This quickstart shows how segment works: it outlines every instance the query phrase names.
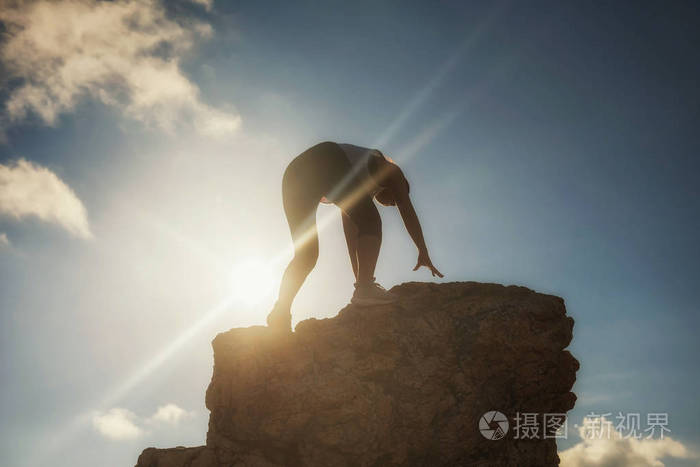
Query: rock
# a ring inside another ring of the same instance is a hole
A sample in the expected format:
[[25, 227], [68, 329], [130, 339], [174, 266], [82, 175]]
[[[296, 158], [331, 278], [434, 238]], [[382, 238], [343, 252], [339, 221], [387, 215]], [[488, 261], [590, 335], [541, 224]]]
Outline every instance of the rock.
[[[579, 364], [565, 348], [572, 339], [573, 320], [566, 315], [562, 298], [539, 294], [523, 287], [467, 282], [459, 283], [406, 283], [391, 289], [401, 298], [398, 304], [364, 308], [348, 305], [334, 318], [299, 322], [293, 335], [279, 335], [262, 326], [233, 329], [214, 338], [214, 372], [205, 400], [211, 413], [206, 447], [174, 450], [145, 450], [136, 467], [205, 466], [257, 467], [268, 466], [546, 466], [559, 464], [555, 440], [542, 436], [541, 414], [564, 414], [574, 406], [576, 397], [571, 391]], [[481, 416], [494, 409], [508, 416], [510, 429], [501, 440], [486, 439], [478, 429]], [[540, 431], [536, 439], [515, 439], [514, 425], [516, 413], [539, 413]]]
[[204, 446], [192, 448], [180, 447], [165, 449], [148, 448], [143, 451], [137, 462], [137, 467], [209, 467], [218, 465], [213, 451], [208, 449]]

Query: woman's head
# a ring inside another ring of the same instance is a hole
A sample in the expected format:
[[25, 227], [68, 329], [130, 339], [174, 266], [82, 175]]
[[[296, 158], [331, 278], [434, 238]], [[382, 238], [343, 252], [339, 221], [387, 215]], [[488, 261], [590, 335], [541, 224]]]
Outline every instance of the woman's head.
[[388, 188], [384, 188], [375, 194], [375, 199], [380, 203], [385, 206], [395, 206], [395, 198], [392, 191]]
[[377, 151], [383, 157], [372, 160], [378, 165], [374, 167], [374, 171], [370, 165], [370, 171], [373, 175], [377, 184], [382, 188], [373, 196], [379, 203], [385, 206], [395, 206], [397, 199], [403, 198], [402, 194], [407, 194], [410, 189], [408, 182], [400, 168], [388, 157]]
[[[385, 206], [396, 206], [396, 197], [391, 187], [384, 187], [375, 194], [375, 199], [381, 204]], [[406, 189], [406, 193], [410, 193], [410, 186], [407, 180], [402, 176], [403, 180], [402, 189]]]

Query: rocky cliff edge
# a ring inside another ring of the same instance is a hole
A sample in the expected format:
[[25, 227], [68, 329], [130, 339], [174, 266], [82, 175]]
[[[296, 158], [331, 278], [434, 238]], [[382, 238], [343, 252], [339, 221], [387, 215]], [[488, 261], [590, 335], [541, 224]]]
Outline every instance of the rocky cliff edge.
[[[455, 283], [405, 283], [390, 290], [401, 298], [397, 304], [363, 308], [348, 304], [335, 318], [302, 320], [291, 335], [279, 335], [262, 326], [234, 329], [220, 334], [213, 340], [214, 368], [205, 403], [211, 413], [206, 446], [194, 448], [146, 449], [139, 458], [137, 467], [406, 466], [543, 466], [558, 465], [554, 430], [545, 426], [545, 414], [564, 414], [574, 406], [576, 396], [571, 392], [579, 362], [565, 349], [572, 339], [573, 319], [567, 316], [562, 298], [537, 293], [523, 287], [463, 282]], [[537, 427], [523, 431], [524, 413], [536, 414]]]

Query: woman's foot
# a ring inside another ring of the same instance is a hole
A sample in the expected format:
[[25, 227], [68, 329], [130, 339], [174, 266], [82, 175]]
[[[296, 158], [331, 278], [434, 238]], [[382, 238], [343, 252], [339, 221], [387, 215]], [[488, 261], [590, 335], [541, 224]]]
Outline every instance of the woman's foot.
[[350, 303], [360, 306], [367, 306], [380, 305], [392, 303], [397, 301], [398, 297], [385, 289], [379, 284], [375, 282], [362, 283], [355, 283], [355, 289]]
[[277, 330], [287, 332], [292, 332], [291, 327], [291, 314], [289, 310], [286, 310], [275, 305], [273, 309], [269, 314], [266, 319], [268, 327]]

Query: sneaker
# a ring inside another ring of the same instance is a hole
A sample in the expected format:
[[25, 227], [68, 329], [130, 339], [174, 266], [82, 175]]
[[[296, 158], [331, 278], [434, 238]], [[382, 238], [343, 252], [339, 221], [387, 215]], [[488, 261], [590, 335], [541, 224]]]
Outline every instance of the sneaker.
[[291, 313], [287, 311], [275, 307], [269, 314], [266, 319], [268, 327], [276, 330], [283, 331], [291, 333]]
[[397, 296], [388, 291], [377, 282], [363, 284], [355, 283], [355, 289], [350, 303], [360, 306], [369, 306], [387, 304], [395, 302], [399, 299]]

